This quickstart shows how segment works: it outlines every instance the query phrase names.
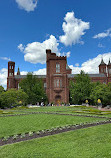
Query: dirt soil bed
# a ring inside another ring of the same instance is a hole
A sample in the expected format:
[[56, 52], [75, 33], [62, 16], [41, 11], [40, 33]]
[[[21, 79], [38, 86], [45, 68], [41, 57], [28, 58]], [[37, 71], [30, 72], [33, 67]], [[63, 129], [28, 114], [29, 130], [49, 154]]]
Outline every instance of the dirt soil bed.
[[0, 146], [7, 145], [5, 144], [10, 144], [23, 141], [29, 140], [42, 137], [53, 135], [58, 134], [65, 132], [71, 131], [74, 130], [72, 131], [76, 130], [90, 127], [101, 125], [107, 124], [111, 123], [111, 120], [106, 120], [108, 121], [102, 121], [94, 123], [90, 123], [77, 125], [72, 125], [69, 127], [60, 128], [51, 130], [50, 132], [50, 130], [42, 131], [38, 134], [37, 133], [33, 133], [32, 137], [31, 135], [30, 137], [28, 133], [27, 132], [23, 138], [21, 138], [21, 135], [17, 135], [19, 136], [15, 139], [14, 140], [13, 136], [9, 137], [9, 139], [7, 140], [0, 139]]

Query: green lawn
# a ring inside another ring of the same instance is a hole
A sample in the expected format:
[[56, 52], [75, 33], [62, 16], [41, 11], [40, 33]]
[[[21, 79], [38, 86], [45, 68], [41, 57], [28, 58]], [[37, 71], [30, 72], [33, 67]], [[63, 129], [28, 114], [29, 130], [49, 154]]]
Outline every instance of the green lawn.
[[65, 113], [70, 114], [85, 115], [100, 116], [111, 117], [111, 113], [110, 111], [108, 112], [102, 111], [101, 113], [101, 111], [97, 109], [92, 107], [80, 106], [72, 106], [74, 107], [68, 106], [58, 106], [60, 107], [56, 106], [52, 106], [54, 107], [44, 107], [32, 108], [28, 109], [27, 107], [27, 109], [21, 108], [15, 108], [13, 111], [13, 109], [9, 111], [13, 112], [14, 115], [14, 113], [18, 113], [22, 112], [20, 113], [36, 112], [50, 112]]
[[73, 131], [60, 134], [46, 137], [32, 140], [18, 143], [1, 147], [0, 148], [0, 158], [111, 158], [111, 124], [106, 124], [108, 125], [103, 125], [94, 127], [90, 127], [90, 128]]
[[45, 114], [31, 114], [29, 115], [17, 116], [1, 117], [0, 120], [0, 138], [6, 136], [8, 136], [23, 133], [33, 131], [37, 131], [47, 129], [51, 129], [52, 127], [63, 126], [71, 124], [77, 124], [81, 123], [90, 122], [102, 121], [104, 119], [94, 118], [81, 117], [71, 116], [60, 115], [50, 114], [51, 115]]

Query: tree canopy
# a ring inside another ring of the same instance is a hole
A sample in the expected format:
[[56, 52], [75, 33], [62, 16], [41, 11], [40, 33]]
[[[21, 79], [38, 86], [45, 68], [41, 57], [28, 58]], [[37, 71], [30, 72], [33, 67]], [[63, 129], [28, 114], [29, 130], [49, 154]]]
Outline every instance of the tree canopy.
[[90, 100], [90, 104], [97, 104], [97, 100], [100, 99], [103, 105], [111, 105], [111, 84], [110, 82], [107, 86], [107, 84], [103, 84], [99, 82], [94, 82], [96, 83], [91, 82], [90, 78], [87, 73], [86, 75], [83, 70], [82, 72], [81, 70], [81, 73], [76, 76], [70, 83], [70, 98], [72, 99], [72, 103], [76, 104], [80, 104], [86, 100]]
[[0, 86], [0, 92], [1, 94], [4, 90], [4, 87]]
[[111, 105], [111, 88], [109, 83], [109, 85], [103, 84], [100, 83], [100, 84], [93, 86], [90, 97], [91, 99], [92, 101], [93, 99], [94, 104], [97, 104], [97, 100], [100, 99], [101, 100], [103, 105]]
[[27, 100], [27, 95], [24, 91], [23, 93], [23, 90], [19, 89], [21, 90], [11, 89], [5, 92], [2, 92], [0, 95], [0, 100], [2, 109], [4, 107], [9, 107], [22, 104], [22, 105], [26, 104]]
[[36, 104], [37, 102], [46, 101], [46, 97], [47, 99], [43, 85], [43, 83], [42, 79], [40, 79], [34, 76], [33, 73], [28, 73], [26, 78], [21, 80], [19, 86], [20, 84], [21, 90], [22, 88], [24, 92], [28, 95], [28, 100], [27, 98], [28, 104]]
[[81, 104], [82, 102], [90, 97], [91, 89], [91, 81], [89, 76], [88, 75], [87, 73], [86, 75], [84, 71], [81, 71], [80, 74], [76, 75], [76, 76], [70, 83], [70, 96], [72, 99], [72, 103], [77, 104]]

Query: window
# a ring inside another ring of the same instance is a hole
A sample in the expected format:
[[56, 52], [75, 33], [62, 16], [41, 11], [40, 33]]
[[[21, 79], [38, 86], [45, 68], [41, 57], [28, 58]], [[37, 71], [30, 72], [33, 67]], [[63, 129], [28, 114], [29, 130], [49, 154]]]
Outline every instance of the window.
[[109, 69], [109, 74], [111, 74], [111, 69]]
[[60, 71], [60, 64], [58, 63], [56, 63], [56, 73], [59, 73]]
[[106, 72], [106, 68], [104, 68], [104, 72]]
[[59, 87], [59, 79], [57, 79], [56, 82], [56, 87]]
[[9, 68], [11, 69], [11, 65]]
[[44, 83], [44, 87], [45, 89], [47, 85], [45, 84], [47, 83]]
[[10, 79], [9, 81], [9, 89], [10, 87]]
[[60, 79], [55, 79], [54, 82], [54, 87], [59, 88], [60, 87], [61, 89], [62, 85], [62, 80]]
[[60, 87], [62, 87], [62, 80], [60, 78]]
[[13, 73], [9, 73], [9, 76], [13, 76]]

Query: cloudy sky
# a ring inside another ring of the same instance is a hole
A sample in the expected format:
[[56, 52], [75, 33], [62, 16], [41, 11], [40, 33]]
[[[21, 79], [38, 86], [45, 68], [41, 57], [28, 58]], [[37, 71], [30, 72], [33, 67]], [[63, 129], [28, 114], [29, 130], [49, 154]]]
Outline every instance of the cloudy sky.
[[15, 72], [17, 71], [18, 65], [22, 74], [26, 74], [28, 72], [34, 72], [34, 74], [46, 74], [46, 57], [45, 50], [50, 49], [58, 55], [67, 55], [68, 64], [72, 69], [72, 73], [79, 73], [81, 69], [88, 73], [98, 73], [98, 66], [102, 57], [107, 64], [110, 57], [111, 60], [111, 0], [63, 0], [65, 1], [59, 0], [9, 0], [7, 1], [2, 1], [0, 4], [0, 85], [6, 87], [7, 79], [7, 69], [8, 61], [15, 61]]

